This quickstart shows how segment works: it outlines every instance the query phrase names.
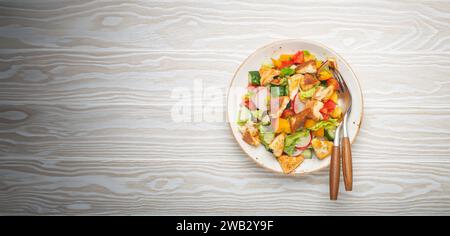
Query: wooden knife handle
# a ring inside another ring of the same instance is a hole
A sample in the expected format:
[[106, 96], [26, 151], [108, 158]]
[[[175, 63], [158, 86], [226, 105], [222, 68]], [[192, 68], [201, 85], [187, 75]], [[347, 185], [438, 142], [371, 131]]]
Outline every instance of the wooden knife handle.
[[330, 166], [329, 184], [330, 186], [330, 200], [337, 200], [338, 193], [339, 189], [340, 173], [340, 147], [338, 146], [333, 146], [331, 157]]
[[352, 191], [353, 180], [352, 165], [352, 160], [351, 145], [348, 137], [343, 137], [342, 142], [342, 164], [343, 174], [345, 189], [347, 191]]

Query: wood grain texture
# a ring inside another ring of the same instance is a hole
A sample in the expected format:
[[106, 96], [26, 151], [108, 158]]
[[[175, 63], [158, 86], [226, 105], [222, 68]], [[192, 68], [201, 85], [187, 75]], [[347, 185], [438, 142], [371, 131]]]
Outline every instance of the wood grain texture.
[[[142, 214], [157, 215], [190, 214], [351, 215], [395, 214], [400, 215], [450, 215], [450, 13], [449, 1], [303, 1], [284, 1], [277, 3], [265, 1], [95, 1], [14, 0], [0, 2], [0, 215], [46, 214]], [[177, 101], [170, 96], [175, 87], [192, 88], [196, 80], [206, 88], [213, 87], [221, 91], [216, 108], [223, 109], [216, 116], [225, 117], [225, 93], [236, 67], [255, 49], [272, 41], [287, 38], [301, 38], [319, 41], [334, 49], [348, 61], [358, 76], [363, 89], [365, 107], [362, 128], [353, 147], [354, 184], [352, 193], [345, 192], [342, 183], [338, 202], [328, 201], [328, 170], [295, 178], [273, 174], [253, 163], [237, 145], [226, 122], [174, 122], [171, 117], [171, 109]]]

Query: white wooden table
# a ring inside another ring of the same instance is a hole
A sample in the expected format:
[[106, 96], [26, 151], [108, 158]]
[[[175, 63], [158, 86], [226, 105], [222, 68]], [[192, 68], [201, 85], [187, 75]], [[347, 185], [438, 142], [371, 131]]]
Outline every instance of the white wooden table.
[[[270, 1], [62, 1], [52, 0], [20, 1], [0, 1], [0, 214], [127, 214], [174, 215], [223, 214], [230, 215], [409, 214], [450, 215], [450, 1], [350, 1], [287, 1], [274, 4]], [[193, 88], [195, 80], [205, 88], [214, 87], [223, 95], [218, 107], [225, 116], [225, 93], [235, 69], [256, 48], [276, 40], [288, 38], [302, 38], [322, 42], [340, 53], [352, 66], [359, 77], [363, 90], [365, 109], [361, 131], [353, 147], [355, 184], [353, 193], [341, 192], [339, 202], [330, 202], [328, 196], [328, 170], [297, 178], [279, 176], [259, 167], [243, 153], [233, 138], [226, 122], [175, 122], [172, 118], [172, 107], [177, 101], [171, 96], [175, 87]]]

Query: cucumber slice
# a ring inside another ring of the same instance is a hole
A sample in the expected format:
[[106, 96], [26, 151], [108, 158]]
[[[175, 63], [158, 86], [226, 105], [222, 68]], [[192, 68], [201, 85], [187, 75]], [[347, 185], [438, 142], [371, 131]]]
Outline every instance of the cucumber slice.
[[312, 157], [312, 151], [309, 149], [307, 149], [303, 151], [301, 155], [306, 159], [311, 159]]
[[288, 94], [288, 90], [286, 86], [280, 86], [281, 91], [280, 96], [287, 96]]
[[249, 109], [244, 106], [242, 106], [238, 116], [238, 122], [237, 120], [238, 125], [243, 125], [252, 118], [252, 115]]
[[275, 136], [276, 135], [272, 132], [267, 132], [269, 133], [260, 133], [260, 137], [262, 142], [267, 145], [268, 145], [274, 140]]
[[336, 128], [334, 127], [332, 128], [326, 128], [325, 131], [325, 137], [330, 141], [334, 141], [335, 137]]
[[260, 124], [259, 127], [259, 131], [261, 143], [266, 147], [267, 150], [269, 144], [273, 141], [275, 137], [275, 133], [272, 131], [270, 126], [265, 126]]
[[259, 71], [249, 71], [248, 76], [248, 80], [249, 84], [256, 85], [260, 85], [260, 79], [261, 79]]
[[297, 156], [301, 155], [306, 159], [312, 159], [312, 157], [313, 153], [312, 153], [311, 149], [300, 150], [298, 149], [291, 155], [293, 156]]
[[271, 93], [271, 97], [274, 97], [287, 96], [287, 91], [286, 86], [271, 86], [270, 93]]

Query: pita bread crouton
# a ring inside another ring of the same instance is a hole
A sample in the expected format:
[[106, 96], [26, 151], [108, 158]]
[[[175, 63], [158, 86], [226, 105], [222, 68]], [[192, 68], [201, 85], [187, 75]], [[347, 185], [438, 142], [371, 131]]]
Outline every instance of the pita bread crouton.
[[275, 137], [275, 138], [269, 146], [270, 150], [271, 148], [273, 152], [273, 155], [277, 157], [281, 156], [284, 148], [284, 143], [286, 135], [285, 133], [280, 133], [279, 135]]
[[289, 156], [285, 155], [281, 155], [283, 156], [278, 157], [278, 162], [279, 162], [282, 169], [285, 174], [289, 174], [293, 172], [304, 160], [304, 157], [301, 155], [294, 157]]
[[310, 108], [311, 110], [311, 114], [310, 112], [309, 117], [315, 120], [315, 121], [322, 120], [323, 118], [322, 114], [320, 112], [324, 105], [321, 101], [315, 100], [309, 100], [305, 105], [305, 109]]
[[243, 136], [243, 140], [247, 143], [253, 146], [259, 146], [261, 142], [260, 143], [259, 133], [258, 129], [252, 125], [245, 125], [242, 130]]
[[290, 122], [292, 132], [297, 132], [295, 131], [302, 127], [303, 127], [305, 121], [308, 116], [310, 116], [311, 112], [312, 112], [311, 108], [305, 108], [305, 109], [291, 117]]
[[331, 85], [325, 88], [321, 86], [319, 86], [313, 96], [313, 99], [315, 99], [319, 101], [321, 101], [325, 99], [329, 99], [333, 93], [335, 88], [333, 87], [335, 86]]
[[315, 138], [315, 139], [312, 140], [312, 146], [314, 150], [317, 157], [322, 160], [323, 159], [331, 154], [332, 150], [333, 142], [329, 141], [320, 140]]
[[305, 74], [304, 76], [300, 78], [300, 86], [303, 91], [306, 91], [320, 84], [320, 82], [314, 75], [310, 74]]
[[300, 81], [304, 76], [301, 74], [296, 74], [288, 78], [288, 86], [289, 96], [292, 101], [295, 97], [299, 90]]
[[259, 71], [261, 79], [260, 80], [261, 86], [264, 86], [271, 83], [271, 82], [275, 76], [279, 75], [280, 71], [272, 68], [270, 67], [265, 66], [261, 67]]
[[304, 74], [307, 73], [311, 73], [315, 74], [317, 71], [316, 64], [315, 60], [311, 60], [297, 66], [296, 71], [296, 73]]

